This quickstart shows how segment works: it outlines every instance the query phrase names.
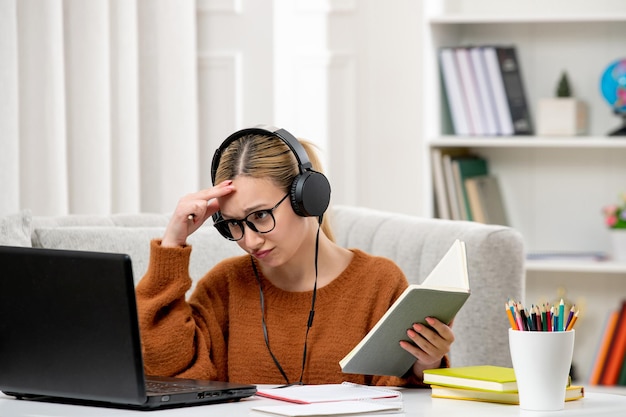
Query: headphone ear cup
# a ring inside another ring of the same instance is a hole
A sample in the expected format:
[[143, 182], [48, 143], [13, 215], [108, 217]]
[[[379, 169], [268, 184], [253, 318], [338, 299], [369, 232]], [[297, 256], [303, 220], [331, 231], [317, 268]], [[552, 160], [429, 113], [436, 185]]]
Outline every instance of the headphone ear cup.
[[305, 217], [313, 216], [317, 217], [322, 216], [328, 207], [330, 200], [330, 185], [328, 179], [321, 173], [314, 171], [307, 171], [295, 177], [292, 183], [290, 193], [290, 199], [292, 207], [295, 213], [300, 216]]

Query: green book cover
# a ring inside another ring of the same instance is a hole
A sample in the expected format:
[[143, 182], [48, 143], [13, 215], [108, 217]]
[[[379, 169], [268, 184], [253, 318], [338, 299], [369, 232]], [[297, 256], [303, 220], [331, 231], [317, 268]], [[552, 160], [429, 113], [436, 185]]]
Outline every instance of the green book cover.
[[472, 177], [487, 175], [488, 173], [488, 167], [487, 160], [481, 157], [473, 155], [455, 157], [452, 162], [452, 167], [455, 180], [455, 187], [457, 191], [457, 196], [463, 211], [461, 218], [464, 220], [474, 220], [472, 216], [471, 209], [469, 202], [465, 185], [465, 180]]
[[622, 365], [621, 372], [618, 380], [617, 385], [624, 386], [626, 386], [626, 361], [625, 359]]
[[388, 375], [400, 377], [408, 371], [415, 361], [415, 357], [401, 347], [398, 341], [407, 339], [406, 331], [414, 323], [425, 323], [425, 317], [434, 317], [445, 323], [449, 323], [467, 300], [470, 294], [465, 247], [463, 243], [457, 239], [421, 285], [410, 285], [353, 350], [339, 362], [344, 373], [371, 375]]

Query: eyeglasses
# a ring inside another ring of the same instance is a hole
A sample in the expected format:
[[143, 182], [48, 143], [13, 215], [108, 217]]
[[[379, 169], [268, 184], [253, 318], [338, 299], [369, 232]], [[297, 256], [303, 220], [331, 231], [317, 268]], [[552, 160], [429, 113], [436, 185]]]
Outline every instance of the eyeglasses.
[[215, 222], [214, 226], [222, 236], [231, 241], [237, 241], [243, 238], [244, 234], [244, 222], [252, 231], [263, 234], [271, 232], [275, 227], [276, 224], [273, 212], [289, 195], [288, 193], [273, 207], [269, 209], [255, 211], [249, 214], [244, 219], [222, 219]]

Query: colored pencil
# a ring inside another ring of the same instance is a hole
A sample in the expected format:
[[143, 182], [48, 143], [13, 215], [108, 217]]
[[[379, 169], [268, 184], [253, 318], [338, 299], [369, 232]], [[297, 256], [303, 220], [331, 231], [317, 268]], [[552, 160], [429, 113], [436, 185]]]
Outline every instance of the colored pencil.
[[546, 306], [547, 326], [547, 331], [552, 331], [553, 312], [553, 308], [547, 302]]
[[542, 305], [541, 308], [541, 330], [545, 331], [544, 332], [548, 330], [548, 314], [546, 313], [546, 309], [545, 305]]
[[510, 323], [511, 328], [515, 330], [519, 330], [512, 313], [510, 306], [509, 302], [505, 303], [505, 308], [507, 315], [508, 319]]
[[567, 330], [567, 328], [572, 320], [575, 313], [575, 306], [573, 305], [570, 309], [567, 320], [564, 326]]
[[566, 328], [567, 331], [572, 330], [578, 318], [579, 310], [578, 310], [573, 314], [572, 318], [568, 324]]

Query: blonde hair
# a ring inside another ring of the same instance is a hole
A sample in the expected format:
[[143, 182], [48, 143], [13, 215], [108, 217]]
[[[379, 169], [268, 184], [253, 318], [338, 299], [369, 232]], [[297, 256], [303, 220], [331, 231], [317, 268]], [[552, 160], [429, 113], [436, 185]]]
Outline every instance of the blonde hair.
[[[299, 175], [298, 162], [293, 152], [282, 140], [274, 136], [258, 134], [251, 134], [240, 137], [227, 146], [222, 152], [215, 176], [215, 185], [227, 179], [233, 179], [239, 176], [247, 176], [260, 179], [268, 179], [286, 192], [290, 192], [292, 183], [295, 177]], [[298, 139], [304, 148], [315, 171], [322, 172], [321, 164], [313, 144], [305, 140]], [[321, 229], [330, 240], [334, 241], [334, 237], [327, 212], [322, 219]]]

